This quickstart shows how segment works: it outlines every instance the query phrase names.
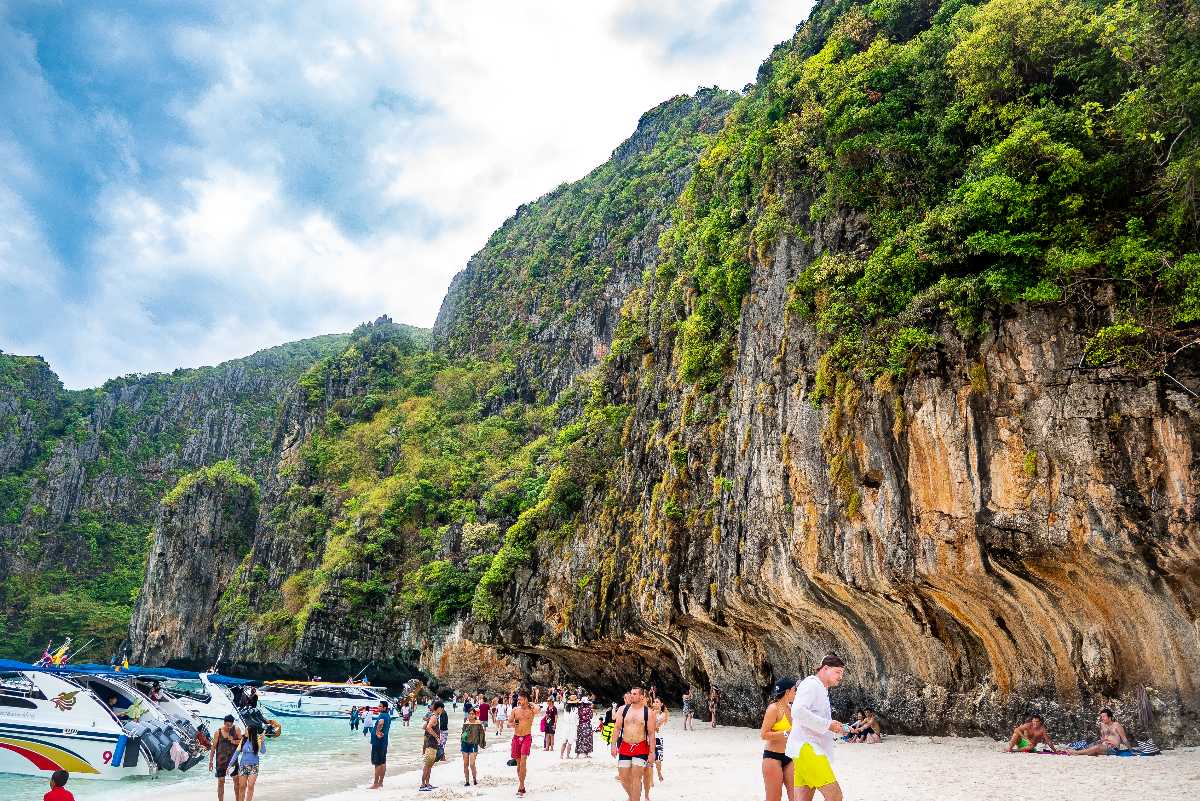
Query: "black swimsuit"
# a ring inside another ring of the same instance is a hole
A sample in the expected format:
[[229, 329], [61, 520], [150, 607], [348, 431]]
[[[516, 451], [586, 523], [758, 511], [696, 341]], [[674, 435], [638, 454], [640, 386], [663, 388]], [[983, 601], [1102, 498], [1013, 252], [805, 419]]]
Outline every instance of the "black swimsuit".
[[768, 750], [764, 750], [763, 755], [763, 759], [774, 759], [779, 761], [782, 767], [787, 767], [793, 760], [785, 754], [781, 752], [775, 752]]

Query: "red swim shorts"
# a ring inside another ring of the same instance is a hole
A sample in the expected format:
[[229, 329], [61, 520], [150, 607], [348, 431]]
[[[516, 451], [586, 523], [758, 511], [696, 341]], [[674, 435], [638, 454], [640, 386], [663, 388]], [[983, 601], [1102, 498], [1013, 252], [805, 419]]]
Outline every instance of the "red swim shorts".
[[511, 758], [516, 759], [529, 756], [531, 752], [532, 740], [532, 735], [525, 735], [523, 736], [513, 736], [511, 740]]

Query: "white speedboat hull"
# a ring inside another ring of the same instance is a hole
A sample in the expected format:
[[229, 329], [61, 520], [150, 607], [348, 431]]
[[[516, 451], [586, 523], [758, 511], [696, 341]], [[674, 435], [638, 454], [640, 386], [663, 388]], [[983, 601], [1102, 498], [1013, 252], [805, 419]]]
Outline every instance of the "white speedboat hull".
[[66, 679], [46, 674], [26, 674], [29, 680], [45, 698], [5, 695], [0, 701], [0, 772], [47, 777], [56, 770], [67, 770], [73, 777], [110, 780], [157, 773], [157, 766], [137, 739], [126, 735], [121, 725], [93, 693]]

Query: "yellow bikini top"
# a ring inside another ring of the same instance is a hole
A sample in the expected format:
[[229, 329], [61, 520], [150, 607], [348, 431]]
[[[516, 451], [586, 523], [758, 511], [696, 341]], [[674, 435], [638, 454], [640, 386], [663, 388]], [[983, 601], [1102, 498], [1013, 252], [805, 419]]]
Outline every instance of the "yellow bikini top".
[[775, 732], [790, 732], [792, 725], [789, 719], [786, 716], [781, 718], [773, 725], [771, 730]]

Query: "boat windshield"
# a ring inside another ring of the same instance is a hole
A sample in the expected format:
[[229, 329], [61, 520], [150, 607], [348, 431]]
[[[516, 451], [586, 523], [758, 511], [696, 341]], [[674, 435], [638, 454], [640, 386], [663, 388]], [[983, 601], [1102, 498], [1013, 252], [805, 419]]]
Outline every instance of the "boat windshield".
[[367, 700], [376, 700], [378, 696], [364, 688], [352, 687], [330, 687], [315, 689], [308, 693], [310, 697]]
[[16, 672], [0, 673], [0, 706], [26, 708], [37, 708], [33, 701], [42, 700], [47, 700], [43, 692], [24, 674]]

